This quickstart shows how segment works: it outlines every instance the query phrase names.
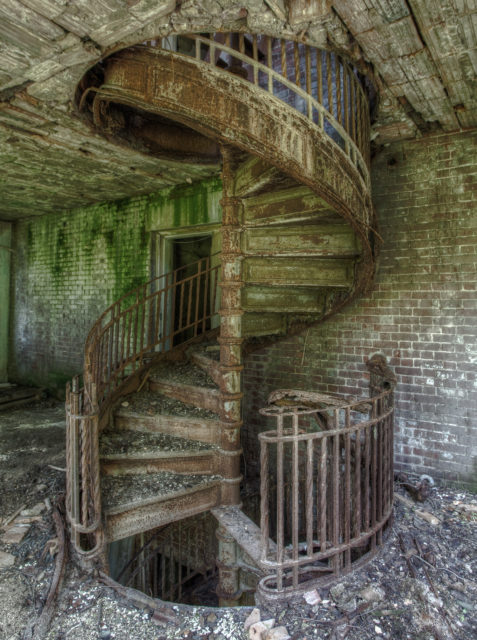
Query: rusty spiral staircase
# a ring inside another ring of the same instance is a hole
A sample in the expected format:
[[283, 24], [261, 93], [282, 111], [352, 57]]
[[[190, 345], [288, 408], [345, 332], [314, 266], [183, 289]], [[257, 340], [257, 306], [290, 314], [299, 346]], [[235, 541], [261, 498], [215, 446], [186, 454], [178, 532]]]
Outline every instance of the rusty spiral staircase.
[[[154, 153], [165, 153], [164, 126], [188, 128], [192, 135], [211, 139], [214, 144], [201, 147], [210, 155], [221, 149], [223, 185], [222, 253], [197, 262], [192, 276], [178, 270], [150, 281], [112, 304], [97, 321], [86, 340], [83, 387], [78, 377], [67, 387], [67, 508], [74, 546], [83, 557], [104, 560], [106, 543], [212, 509], [240, 504], [240, 454], [242, 346], [245, 340], [284, 335], [330, 316], [366, 288], [373, 276], [375, 263], [375, 226], [370, 194], [369, 161], [369, 106], [362, 76], [340, 56], [295, 42], [241, 33], [180, 36], [173, 52], [155, 41], [113, 54], [81, 82], [78, 105], [101, 131], [120, 139], [134, 110], [162, 120], [158, 132], [142, 126], [146, 148], [154, 138]], [[118, 405], [123, 396], [144, 388], [200, 410], [196, 418], [173, 415], [142, 416]], [[166, 359], [191, 363], [206, 376], [203, 386], [174, 381], [158, 373], [157, 365]], [[245, 531], [227, 529], [228, 512], [217, 510], [224, 547], [234, 541], [256, 551], [253, 559], [258, 566], [264, 545], [263, 532], [239, 542]], [[224, 601], [235, 602], [239, 587], [228, 566], [222, 566]], [[136, 456], [130, 452], [139, 431], [144, 433], [152, 451]], [[207, 343], [211, 336], [218, 338], [218, 352]]]

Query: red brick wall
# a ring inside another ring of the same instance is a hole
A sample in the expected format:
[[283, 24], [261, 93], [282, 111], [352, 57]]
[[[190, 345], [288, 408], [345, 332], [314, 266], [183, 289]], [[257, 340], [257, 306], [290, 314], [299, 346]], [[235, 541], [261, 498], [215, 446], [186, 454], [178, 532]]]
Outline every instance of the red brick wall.
[[387, 356], [397, 376], [395, 467], [405, 471], [429, 474], [438, 479], [477, 485], [477, 297], [476, 292], [477, 256], [477, 131], [448, 135], [436, 135], [388, 146], [373, 161], [373, 194], [383, 240], [378, 271], [372, 290], [325, 323], [309, 329], [301, 335], [283, 339], [247, 356], [244, 377], [244, 448], [253, 454], [248, 456], [248, 470], [253, 473], [257, 447], [256, 433], [267, 426], [257, 413], [271, 390], [281, 387], [350, 393], [367, 393], [366, 360], [377, 351]]

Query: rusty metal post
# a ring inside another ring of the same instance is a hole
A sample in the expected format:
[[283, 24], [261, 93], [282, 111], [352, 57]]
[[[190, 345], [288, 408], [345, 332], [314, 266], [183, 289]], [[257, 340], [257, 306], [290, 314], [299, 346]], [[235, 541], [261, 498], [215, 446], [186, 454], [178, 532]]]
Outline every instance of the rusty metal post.
[[223, 213], [222, 228], [221, 280], [220, 285], [222, 291], [220, 315], [220, 356], [222, 415], [223, 431], [220, 445], [224, 462], [221, 504], [240, 504], [240, 429], [242, 425], [242, 360], [242, 325], [241, 290], [243, 286], [242, 276], [241, 229], [241, 221], [242, 201], [234, 196], [234, 160], [233, 151], [227, 147], [222, 147], [223, 163], [222, 175], [223, 185], [223, 195], [221, 203]]
[[235, 539], [228, 533], [226, 528], [220, 525], [216, 531], [216, 535], [219, 543], [218, 548], [217, 566], [219, 573], [219, 579], [216, 591], [219, 598], [219, 607], [232, 606], [239, 606], [241, 594], [240, 583], [240, 570], [237, 564], [237, 545]]

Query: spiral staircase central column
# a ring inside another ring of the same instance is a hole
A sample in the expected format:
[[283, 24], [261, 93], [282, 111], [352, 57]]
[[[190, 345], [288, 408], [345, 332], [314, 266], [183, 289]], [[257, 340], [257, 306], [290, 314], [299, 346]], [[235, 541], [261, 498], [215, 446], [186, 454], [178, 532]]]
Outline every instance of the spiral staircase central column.
[[221, 286], [220, 331], [220, 356], [222, 415], [223, 427], [221, 441], [223, 465], [222, 471], [224, 479], [221, 500], [222, 504], [240, 504], [240, 429], [242, 425], [242, 340], [242, 319], [241, 290], [243, 286], [242, 271], [243, 256], [241, 250], [241, 219], [242, 201], [234, 196], [233, 188], [234, 170], [234, 152], [228, 147], [222, 147], [223, 165], [222, 173], [223, 187], [223, 196], [221, 202], [223, 215], [222, 222]]

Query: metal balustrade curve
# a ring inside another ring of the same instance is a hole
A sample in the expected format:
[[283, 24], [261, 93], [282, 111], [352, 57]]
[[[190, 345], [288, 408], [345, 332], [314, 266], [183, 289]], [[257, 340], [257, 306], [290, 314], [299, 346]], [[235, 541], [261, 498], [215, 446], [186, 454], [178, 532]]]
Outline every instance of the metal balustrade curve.
[[[101, 315], [89, 333], [86, 341], [83, 379], [84, 383], [81, 388], [78, 375], [66, 387], [66, 402], [67, 512], [76, 551], [85, 557], [95, 557], [101, 551], [102, 543], [99, 453], [99, 434], [101, 420], [117, 393], [155, 357], [178, 346], [182, 347], [210, 329], [210, 323], [218, 314], [218, 277], [220, 265], [214, 263], [218, 253], [153, 279], [122, 296]], [[183, 275], [192, 269], [196, 271], [191, 275]]]
[[371, 559], [381, 547], [392, 514], [393, 498], [393, 430], [394, 396], [392, 378], [386, 378], [388, 382], [371, 389], [372, 397], [350, 401], [336, 396], [289, 390], [275, 392], [269, 397], [272, 404], [260, 410], [261, 415], [276, 421], [276, 428], [259, 434], [261, 450], [261, 567], [270, 574], [261, 580], [258, 591], [266, 599], [278, 599], [299, 593], [318, 585], [325, 586]]
[[[175, 55], [189, 57], [225, 73], [232, 73], [250, 82], [270, 95], [281, 100], [304, 115], [326, 134], [333, 143], [350, 158], [369, 189], [370, 183], [369, 167], [370, 163], [369, 147], [370, 133], [369, 98], [365, 86], [365, 78], [353, 65], [337, 53], [293, 40], [289, 40], [263, 35], [227, 32], [216, 32], [207, 36], [200, 34], [182, 34], [176, 37], [174, 49], [169, 38], [146, 41], [143, 46], [170, 52]], [[80, 102], [80, 110], [89, 92], [107, 92], [108, 88], [106, 84], [99, 88], [91, 87], [84, 92]], [[267, 62], [260, 61], [260, 53]], [[247, 46], [251, 53], [247, 53]]]

